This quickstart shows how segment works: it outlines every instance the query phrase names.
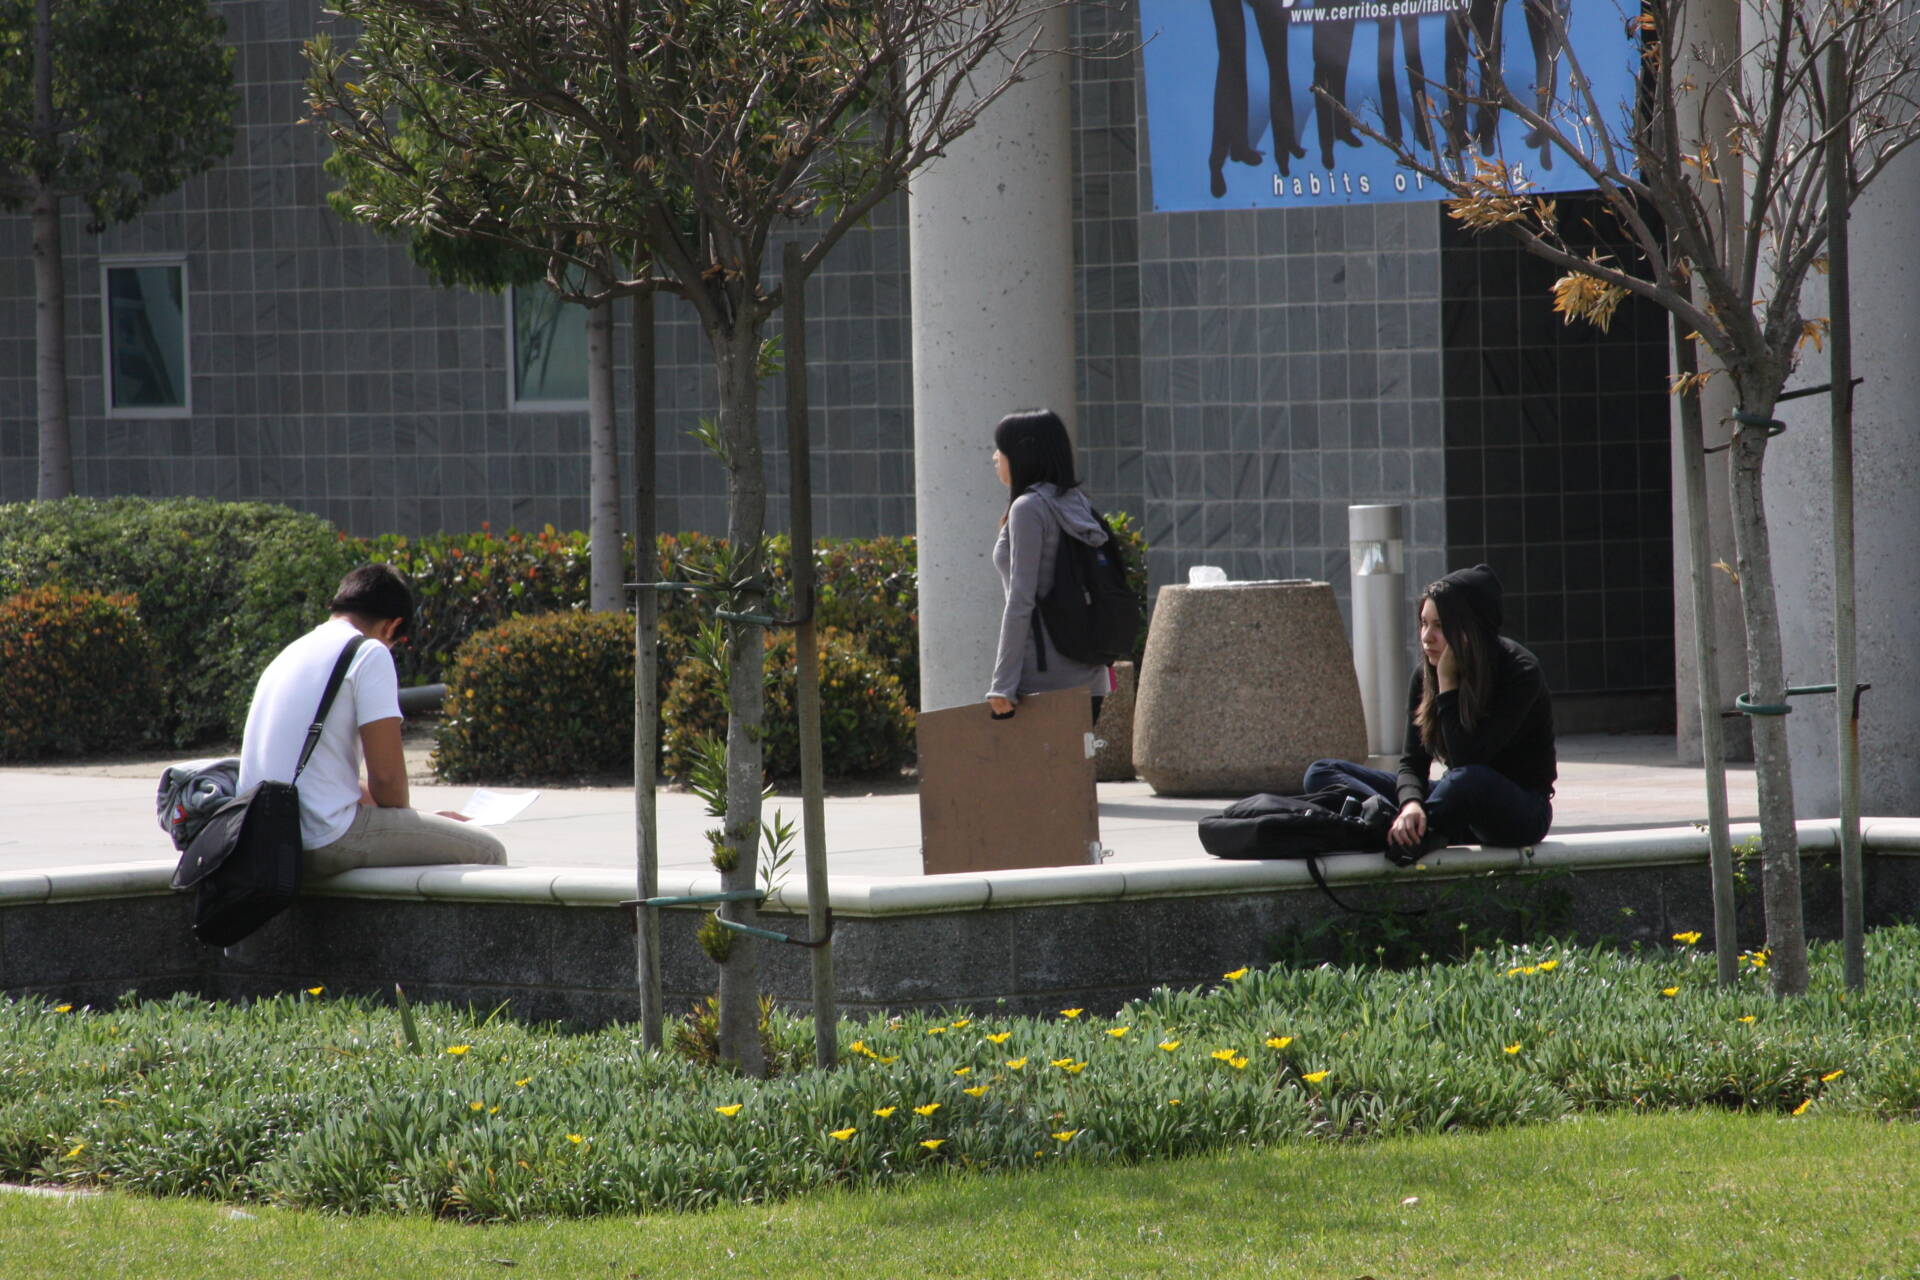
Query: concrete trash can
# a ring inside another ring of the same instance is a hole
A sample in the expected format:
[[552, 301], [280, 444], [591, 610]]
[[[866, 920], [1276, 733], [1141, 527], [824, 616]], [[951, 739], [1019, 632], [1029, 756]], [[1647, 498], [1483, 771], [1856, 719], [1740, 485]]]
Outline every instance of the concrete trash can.
[[1319, 757], [1366, 760], [1367, 733], [1351, 649], [1330, 584], [1291, 579], [1197, 587], [1170, 585], [1159, 590], [1134, 702], [1134, 764], [1139, 776], [1161, 794], [1238, 796], [1258, 792], [1299, 793], [1305, 767]]

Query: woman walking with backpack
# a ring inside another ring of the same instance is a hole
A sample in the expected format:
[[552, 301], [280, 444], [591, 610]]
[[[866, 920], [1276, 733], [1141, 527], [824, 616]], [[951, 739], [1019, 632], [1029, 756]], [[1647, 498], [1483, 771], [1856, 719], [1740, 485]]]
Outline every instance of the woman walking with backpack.
[[[1483, 564], [1450, 573], [1426, 588], [1420, 605], [1419, 634], [1422, 655], [1410, 682], [1405, 747], [1397, 775], [1343, 760], [1319, 760], [1306, 769], [1303, 786], [1310, 792], [1334, 786], [1378, 809], [1397, 808], [1388, 833], [1388, 857], [1408, 864], [1430, 849], [1475, 841], [1489, 846], [1522, 847], [1537, 843], [1548, 832], [1557, 766], [1550, 694], [1533, 653], [1498, 633], [1503, 618], [1501, 585], [1492, 568]], [[1438, 758], [1446, 767], [1439, 780], [1429, 784], [1432, 763]]]
[[1084, 689], [1091, 697], [1094, 718], [1111, 686], [1111, 670], [1103, 664], [1080, 662], [1059, 652], [1040, 619], [1038, 603], [1053, 585], [1063, 535], [1097, 548], [1108, 542], [1109, 534], [1076, 479], [1072, 444], [1058, 415], [1045, 409], [1010, 413], [994, 429], [993, 465], [1001, 482], [1009, 488], [1009, 500], [992, 553], [1005, 593], [996, 658], [986, 698], [996, 719], [1011, 717], [1020, 698], [1031, 693]]

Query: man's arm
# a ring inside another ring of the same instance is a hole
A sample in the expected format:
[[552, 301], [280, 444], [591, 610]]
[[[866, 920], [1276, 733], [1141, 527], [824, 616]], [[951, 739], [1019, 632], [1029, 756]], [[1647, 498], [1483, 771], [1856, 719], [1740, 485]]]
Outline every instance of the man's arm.
[[403, 808], [411, 807], [402, 742], [402, 718], [394, 717], [369, 722], [359, 727], [367, 777], [365, 790], [372, 803], [380, 807]]

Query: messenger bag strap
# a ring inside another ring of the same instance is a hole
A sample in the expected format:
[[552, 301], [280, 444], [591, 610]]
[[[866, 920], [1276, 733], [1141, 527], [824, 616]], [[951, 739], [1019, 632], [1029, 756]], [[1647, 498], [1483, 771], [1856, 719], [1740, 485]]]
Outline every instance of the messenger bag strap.
[[356, 635], [345, 646], [334, 665], [313, 721], [307, 732], [290, 785], [295, 783], [307, 764], [320, 739], [326, 718], [356, 653], [369, 638], [364, 635]]

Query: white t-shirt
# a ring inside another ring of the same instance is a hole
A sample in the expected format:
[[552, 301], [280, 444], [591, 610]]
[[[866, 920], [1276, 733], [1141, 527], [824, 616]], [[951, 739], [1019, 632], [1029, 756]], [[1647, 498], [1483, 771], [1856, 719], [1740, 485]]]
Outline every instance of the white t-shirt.
[[[389, 650], [371, 638], [357, 652], [327, 716], [319, 741], [298, 781], [303, 843], [310, 850], [329, 844], [346, 834], [360, 799], [361, 751], [359, 727], [375, 721], [400, 718], [395, 667]], [[262, 780], [291, 781], [307, 731], [333, 668], [346, 644], [360, 632], [347, 619], [335, 617], [289, 645], [268, 666], [259, 679], [249, 711], [243, 740], [238, 786], [242, 793]]]

